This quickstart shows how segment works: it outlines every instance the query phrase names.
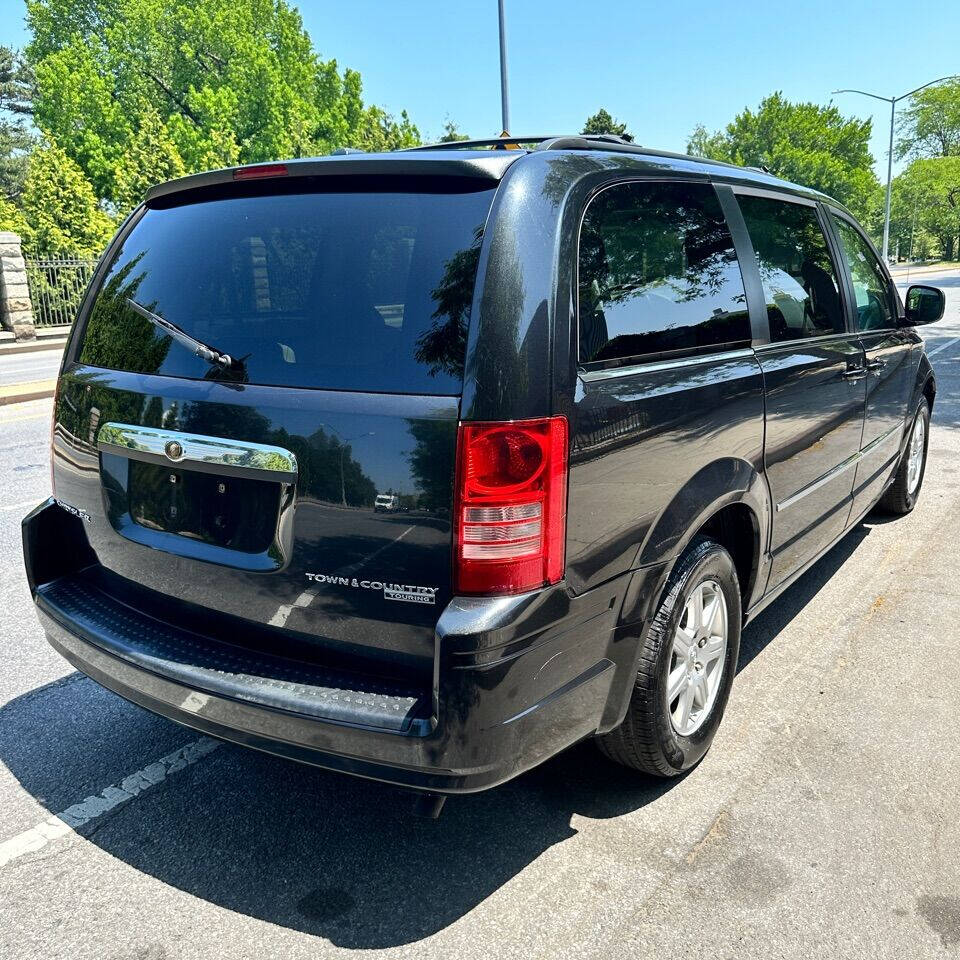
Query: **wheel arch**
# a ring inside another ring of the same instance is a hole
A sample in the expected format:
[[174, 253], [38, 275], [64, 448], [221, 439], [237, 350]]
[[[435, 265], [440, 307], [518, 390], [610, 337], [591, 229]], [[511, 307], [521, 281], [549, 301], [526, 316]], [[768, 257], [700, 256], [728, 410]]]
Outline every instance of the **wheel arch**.
[[729, 551], [734, 560], [741, 586], [743, 609], [747, 610], [756, 600], [764, 588], [768, 571], [767, 552], [772, 514], [772, 505], [768, 485], [764, 476], [748, 460], [726, 458], [710, 464], [697, 473], [678, 491], [653, 525], [638, 555], [638, 567], [666, 561], [665, 580], [676, 560], [698, 535], [708, 534]]

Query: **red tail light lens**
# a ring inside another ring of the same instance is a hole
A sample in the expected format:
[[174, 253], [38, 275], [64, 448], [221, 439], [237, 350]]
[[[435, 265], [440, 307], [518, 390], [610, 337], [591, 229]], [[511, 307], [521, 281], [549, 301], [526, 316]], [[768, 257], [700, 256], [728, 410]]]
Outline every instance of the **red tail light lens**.
[[559, 581], [563, 577], [565, 537], [568, 456], [568, 427], [564, 416], [536, 420], [499, 423], [461, 423], [458, 438], [455, 586], [458, 593], [488, 594], [521, 592]]
[[289, 173], [285, 164], [265, 164], [239, 168], [234, 170], [233, 175], [233, 180], [244, 180], [285, 176]]

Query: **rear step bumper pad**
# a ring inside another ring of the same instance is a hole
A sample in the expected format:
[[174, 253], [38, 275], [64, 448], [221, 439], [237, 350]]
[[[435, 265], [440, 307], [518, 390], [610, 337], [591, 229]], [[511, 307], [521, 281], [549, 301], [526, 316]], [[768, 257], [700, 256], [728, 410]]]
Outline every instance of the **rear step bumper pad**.
[[37, 589], [36, 605], [62, 627], [108, 653], [169, 680], [218, 696], [280, 710], [309, 718], [353, 725], [390, 733], [425, 736], [430, 732], [430, 695], [315, 666], [284, 660], [215, 641], [196, 633], [184, 631], [132, 609], [85, 580], [66, 576]]

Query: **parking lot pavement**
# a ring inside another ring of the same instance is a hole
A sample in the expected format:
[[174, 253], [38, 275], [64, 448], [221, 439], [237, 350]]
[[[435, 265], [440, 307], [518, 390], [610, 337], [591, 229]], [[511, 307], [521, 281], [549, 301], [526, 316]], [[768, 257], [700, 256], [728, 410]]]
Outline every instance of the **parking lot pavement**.
[[[449, 802], [439, 822], [412, 821], [402, 798], [391, 790], [209, 741], [127, 704], [71, 671], [46, 644], [33, 618], [20, 566], [18, 523], [28, 504], [45, 496], [49, 401], [0, 409], [0, 471], [7, 500], [0, 512], [0, 556], [4, 562], [0, 630], [0, 955], [4, 958], [323, 958], [365, 953], [401, 957], [510, 957], [927, 958], [960, 956], [960, 754], [955, 735], [960, 656], [960, 275], [941, 278], [951, 300], [945, 321], [924, 331], [940, 383], [924, 491], [916, 512], [902, 519], [869, 518], [744, 632], [740, 668], [724, 724], [707, 760], [678, 783], [652, 783], [606, 762], [586, 743], [501, 789]], [[48, 821], [62, 810], [76, 827], [59, 833]]]

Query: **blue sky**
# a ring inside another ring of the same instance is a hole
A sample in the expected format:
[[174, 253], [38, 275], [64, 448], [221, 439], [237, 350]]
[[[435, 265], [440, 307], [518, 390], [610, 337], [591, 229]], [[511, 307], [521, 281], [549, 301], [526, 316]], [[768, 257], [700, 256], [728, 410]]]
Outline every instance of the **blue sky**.
[[[790, 3], [701, 2], [645, 3], [638, 0], [506, 0], [513, 133], [575, 132], [600, 105], [628, 124], [640, 143], [665, 149], [684, 150], [687, 135], [698, 121], [713, 129], [726, 123], [746, 105], [755, 106], [763, 96], [780, 88], [789, 99], [827, 103], [834, 88], [857, 87], [888, 95], [901, 94], [930, 79], [960, 71], [960, 3], [950, 0], [916, 0], [911, 4], [886, 0], [812, 0]], [[298, 6], [319, 53], [362, 71], [366, 99], [395, 111], [406, 108], [425, 136], [437, 136], [447, 115], [472, 136], [496, 135], [500, 130], [496, 0], [350, 0], [338, 3], [304, 0]], [[884, 177], [889, 108], [876, 101], [844, 94], [833, 99], [847, 115], [874, 116], [873, 154]], [[0, 0], [0, 43], [20, 45], [27, 40], [21, 0]]]

